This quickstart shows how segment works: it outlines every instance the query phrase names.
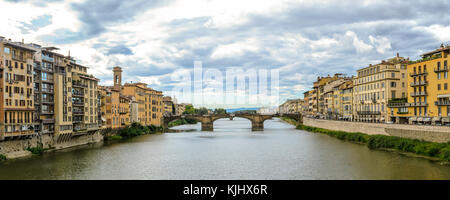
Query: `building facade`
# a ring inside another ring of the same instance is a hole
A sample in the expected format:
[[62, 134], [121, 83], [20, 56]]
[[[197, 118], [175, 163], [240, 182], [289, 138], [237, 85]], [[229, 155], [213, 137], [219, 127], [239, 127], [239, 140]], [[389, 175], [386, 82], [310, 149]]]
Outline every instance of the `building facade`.
[[408, 77], [408, 96], [406, 101], [406, 99], [400, 102], [393, 102], [389, 105], [392, 113], [395, 117], [395, 122], [398, 123], [423, 124], [450, 124], [450, 89], [449, 91], [450, 79], [448, 78], [449, 66], [449, 55], [450, 47], [442, 45], [439, 49], [423, 54], [421, 59], [413, 62], [409, 62], [407, 69]]
[[2, 104], [0, 110], [2, 117], [0, 118], [1, 122], [0, 139], [10, 139], [24, 137], [29, 137], [35, 135], [34, 128], [34, 110], [33, 73], [33, 56], [35, 52], [34, 48], [29, 47], [22, 42], [13, 42], [0, 37], [0, 57], [2, 73], [1, 84], [2, 101], [0, 103]]
[[357, 71], [357, 75], [354, 79], [353, 97], [354, 101], [353, 109], [354, 115], [354, 120], [366, 122], [385, 122], [392, 121], [392, 116], [387, 107], [389, 101], [401, 98], [406, 98], [407, 94], [407, 86], [406, 82], [407, 78], [407, 60], [397, 54], [397, 56], [388, 60], [375, 65], [370, 65]]

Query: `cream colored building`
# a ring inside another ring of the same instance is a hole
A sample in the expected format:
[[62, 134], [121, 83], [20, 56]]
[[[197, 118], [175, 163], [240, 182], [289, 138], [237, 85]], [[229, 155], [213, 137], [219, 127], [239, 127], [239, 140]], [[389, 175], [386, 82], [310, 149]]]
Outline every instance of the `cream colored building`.
[[353, 106], [354, 120], [366, 122], [386, 122], [391, 121], [391, 115], [388, 111], [387, 105], [389, 100], [400, 98], [407, 98], [407, 60], [397, 54], [397, 56], [388, 60], [375, 65], [370, 65], [357, 71], [357, 77], [355, 77], [353, 84], [354, 86], [353, 91], [354, 97]]

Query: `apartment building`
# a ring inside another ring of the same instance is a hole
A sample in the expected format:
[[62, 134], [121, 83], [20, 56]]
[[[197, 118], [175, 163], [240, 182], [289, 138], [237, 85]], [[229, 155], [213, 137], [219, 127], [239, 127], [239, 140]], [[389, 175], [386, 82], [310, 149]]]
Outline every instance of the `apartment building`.
[[317, 81], [315, 82], [314, 83], [314, 89], [316, 93], [317, 99], [315, 104], [317, 105], [317, 112], [316, 112], [321, 118], [325, 118], [329, 114], [329, 110], [327, 109], [332, 109], [333, 102], [328, 102], [328, 101], [332, 100], [332, 96], [333, 88], [349, 80], [351, 80], [351, 78], [345, 77], [341, 74], [335, 74], [332, 78], [329, 74], [327, 77], [318, 77]]
[[[98, 99], [99, 92], [98, 91], [98, 84], [99, 80], [91, 75], [87, 74], [87, 67], [84, 66], [77, 63], [72, 59], [70, 59], [69, 66], [69, 73], [71, 70], [72, 84], [72, 99], [73, 113], [72, 117], [73, 127], [73, 132], [76, 134], [83, 134], [93, 132], [99, 130], [98, 113], [99, 106]], [[58, 116], [63, 118], [63, 122], [66, 116]], [[71, 109], [69, 106], [69, 117]]]
[[340, 111], [339, 111], [342, 118], [340, 119], [351, 121], [353, 120], [353, 81], [347, 81], [339, 87], [340, 95]]
[[151, 125], [160, 126], [162, 125], [161, 121], [163, 116], [163, 106], [162, 99], [163, 95], [161, 91], [157, 91], [147, 87], [147, 84], [143, 83], [125, 83], [122, 90], [122, 94], [131, 98], [133, 98], [137, 101], [138, 107], [138, 121], [144, 125]]
[[280, 105], [278, 109], [280, 114], [292, 114], [304, 112], [302, 110], [303, 100], [301, 99], [289, 99], [284, 102], [284, 103]]
[[389, 101], [401, 98], [407, 98], [407, 60], [397, 54], [397, 56], [386, 61], [381, 61], [381, 63], [374, 65], [370, 65], [367, 67], [357, 70], [357, 75], [354, 79], [353, 97], [354, 101], [353, 110], [354, 119], [357, 121], [370, 122], [383, 122], [392, 121], [392, 116], [387, 107]]
[[303, 109], [305, 114], [310, 115], [316, 115], [317, 113], [317, 95], [316, 90], [311, 90], [304, 93], [304, 109]]
[[407, 69], [408, 76], [407, 81], [409, 83], [407, 91], [409, 95], [407, 98], [402, 101], [397, 101], [391, 102], [390, 107], [392, 113], [395, 117], [394, 121], [397, 123], [424, 124], [450, 124], [450, 92], [449, 88], [450, 80], [448, 76], [449, 69], [448, 65], [449, 59], [448, 55], [450, 50], [449, 46], [442, 45], [439, 49], [423, 54], [421, 59], [413, 62], [409, 62]]
[[181, 104], [176, 104], [175, 107], [176, 111], [175, 112], [176, 115], [182, 115], [186, 109], [186, 106], [192, 106], [192, 104], [180, 103]]
[[35, 135], [34, 128], [34, 118], [33, 114], [35, 109], [34, 107], [33, 76], [33, 55], [35, 51], [34, 49], [29, 47], [22, 42], [13, 42], [4, 38], [0, 38], [0, 66], [2, 73], [0, 80], [2, 88], [1, 87], [2, 98], [0, 110], [1, 120], [0, 140], [17, 138], [20, 137], [29, 137]]
[[164, 115], [169, 115], [167, 116], [174, 115], [175, 113], [175, 106], [174, 102], [173, 102], [171, 97], [168, 96], [164, 96], [163, 99], [164, 111]]

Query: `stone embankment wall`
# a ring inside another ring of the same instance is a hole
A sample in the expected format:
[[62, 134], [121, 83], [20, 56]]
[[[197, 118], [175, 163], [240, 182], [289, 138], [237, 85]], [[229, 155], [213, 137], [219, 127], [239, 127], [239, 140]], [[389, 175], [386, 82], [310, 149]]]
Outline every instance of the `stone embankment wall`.
[[365, 123], [359, 122], [351, 122], [343, 121], [325, 120], [317, 119], [303, 118], [303, 125], [309, 126], [332, 130], [335, 130], [349, 132], [359, 132], [371, 135], [375, 135], [376, 134], [409, 138], [423, 140], [433, 142], [445, 143], [450, 141], [450, 127], [440, 126], [428, 126], [414, 125], [392, 124]]
[[28, 139], [2, 141], [0, 141], [0, 154], [5, 155], [8, 159], [12, 159], [21, 157], [25, 157], [31, 155], [31, 152], [26, 149], [40, 146], [41, 144], [44, 149], [56, 150], [73, 147], [82, 145], [95, 143], [103, 141], [103, 135], [98, 131], [97, 133], [75, 136], [61, 138], [63, 136], [44, 135], [38, 136]]

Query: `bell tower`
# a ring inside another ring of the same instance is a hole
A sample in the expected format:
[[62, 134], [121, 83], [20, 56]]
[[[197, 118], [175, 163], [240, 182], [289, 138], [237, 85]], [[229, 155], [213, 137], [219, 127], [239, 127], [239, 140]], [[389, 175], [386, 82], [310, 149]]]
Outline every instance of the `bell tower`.
[[119, 92], [121, 89], [122, 74], [122, 70], [121, 67], [117, 66], [116, 67], [115, 66], [113, 70], [114, 78], [114, 89], [118, 90]]

